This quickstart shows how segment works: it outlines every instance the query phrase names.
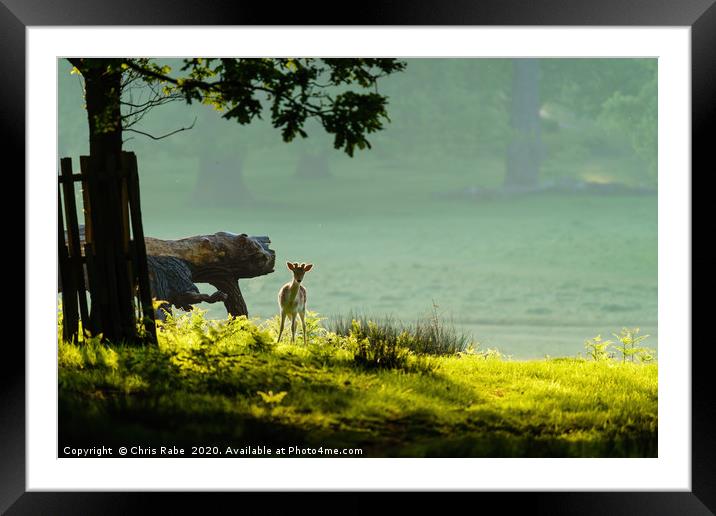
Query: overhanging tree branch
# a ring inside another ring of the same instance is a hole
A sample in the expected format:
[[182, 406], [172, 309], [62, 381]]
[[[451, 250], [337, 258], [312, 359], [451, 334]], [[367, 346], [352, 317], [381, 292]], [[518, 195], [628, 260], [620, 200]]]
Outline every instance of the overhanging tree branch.
[[132, 132], [146, 136], [154, 140], [160, 140], [168, 137], [183, 131], [189, 130], [193, 128], [197, 119], [195, 118], [191, 125], [187, 127], [183, 127], [161, 136], [155, 136], [151, 134], [131, 128], [125, 128], [124, 131], [127, 132]]
[[[186, 72], [184, 77], [176, 78], [169, 75], [170, 68], [156, 65], [147, 60], [125, 60], [122, 64], [123, 69], [144, 75], [148, 82], [165, 83], [164, 93], [173, 90], [183, 96], [188, 103], [196, 101], [211, 105], [223, 111], [223, 118], [236, 120], [239, 124], [247, 124], [261, 116], [265, 108], [269, 110], [273, 127], [280, 129], [283, 141], [290, 142], [297, 136], [308, 137], [303, 127], [308, 119], [318, 119], [325, 131], [334, 135], [334, 148], [342, 149], [351, 157], [355, 148], [371, 148], [366, 135], [382, 128], [384, 121], [389, 121], [386, 110], [387, 98], [377, 93], [376, 82], [379, 78], [404, 68], [404, 63], [393, 59], [233, 59], [198, 58], [185, 61], [182, 71]], [[343, 86], [354, 83], [364, 91], [343, 91]], [[266, 94], [263, 99], [257, 94]]]

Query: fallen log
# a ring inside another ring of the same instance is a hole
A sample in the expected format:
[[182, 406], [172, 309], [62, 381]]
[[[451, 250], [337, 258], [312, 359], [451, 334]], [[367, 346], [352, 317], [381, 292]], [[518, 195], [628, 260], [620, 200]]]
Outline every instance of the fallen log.
[[[239, 280], [265, 275], [273, 272], [275, 264], [275, 252], [269, 248], [270, 240], [268, 236], [251, 236], [226, 232], [219, 232], [212, 235], [199, 235], [176, 240], [167, 240], [145, 237], [145, 242], [152, 297], [185, 310], [191, 310], [191, 305], [203, 302], [214, 302], [223, 301], [228, 313], [234, 316], [248, 315], [248, 311], [239, 287]], [[213, 295], [201, 294], [194, 283], [209, 283], [218, 290]], [[80, 239], [83, 250], [85, 242], [84, 226], [80, 226]], [[161, 307], [166, 310], [169, 306], [165, 304]], [[163, 318], [161, 311], [157, 315]]]
[[186, 262], [172, 256], [157, 256], [147, 255], [150, 288], [153, 298], [161, 302], [156, 311], [155, 316], [161, 320], [165, 320], [165, 313], [172, 313], [171, 305], [186, 311], [191, 311], [195, 303], [206, 302], [212, 303], [227, 300], [227, 295], [219, 290], [212, 295], [202, 294], [192, 280], [191, 271]]
[[219, 232], [212, 235], [195, 236], [176, 240], [162, 240], [145, 236], [145, 243], [148, 255], [176, 258], [186, 263], [191, 273], [191, 278], [194, 283], [208, 283], [227, 296], [224, 303], [228, 313], [235, 316], [248, 315], [248, 311], [239, 287], [239, 279], [252, 278], [273, 272], [275, 263], [275, 252], [269, 248], [270, 240], [267, 236], [251, 237], [245, 234], [236, 234], [228, 232]]

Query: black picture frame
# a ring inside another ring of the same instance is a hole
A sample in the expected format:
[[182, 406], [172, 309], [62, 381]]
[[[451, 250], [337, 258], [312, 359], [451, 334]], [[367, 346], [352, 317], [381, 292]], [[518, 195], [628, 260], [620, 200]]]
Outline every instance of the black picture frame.
[[[401, 0], [388, 3], [356, 4], [350, 15], [339, 16], [336, 2], [311, 2], [311, 9], [277, 7], [268, 3], [219, 0], [207, 4], [188, 0], [125, 0], [121, 3], [95, 0], [0, 0], [0, 69], [5, 77], [0, 81], [0, 133], [4, 157], [9, 158], [9, 151], [20, 158], [14, 170], [24, 169], [25, 127], [25, 29], [30, 26], [96, 25], [377, 25], [620, 26], [687, 26], [691, 28], [692, 90], [692, 178], [714, 172], [710, 137], [716, 124], [716, 0], [530, 0], [453, 0], [447, 3], [436, 0]], [[713, 514], [716, 510], [716, 454], [714, 422], [714, 379], [711, 345], [708, 338], [692, 344], [692, 490], [688, 492], [481, 493], [477, 495], [499, 503], [501, 511], [527, 506], [531, 512], [555, 514]], [[0, 429], [0, 511], [10, 514], [62, 514], [68, 512], [75, 514], [113, 514], [138, 512], [147, 506], [148, 493], [71, 493], [25, 492], [25, 350], [8, 340], [4, 348]], [[158, 493], [150, 496], [161, 497], [162, 512], [189, 507], [186, 495], [177, 493]], [[345, 508], [370, 508], [373, 494], [361, 495], [360, 505], [344, 499], [339, 502]], [[250, 493], [242, 503], [264, 503], [263, 494]], [[322, 506], [329, 507], [328, 497], [321, 493]], [[33, 306], [26, 306], [26, 325]], [[700, 235], [693, 231], [700, 219], [694, 219], [691, 235]], [[349, 499], [357, 498], [359, 494], [348, 494]], [[25, 276], [33, 273], [25, 268]]]

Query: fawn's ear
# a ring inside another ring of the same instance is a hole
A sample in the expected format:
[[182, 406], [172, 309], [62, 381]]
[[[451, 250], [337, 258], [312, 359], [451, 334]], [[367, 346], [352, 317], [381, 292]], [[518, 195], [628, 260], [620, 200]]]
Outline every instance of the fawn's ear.
[[286, 264], [289, 270], [293, 271], [295, 266], [290, 262], [286, 262]]
[[311, 270], [313, 266], [313, 264], [306, 264], [304, 268], [304, 271], [307, 272]]

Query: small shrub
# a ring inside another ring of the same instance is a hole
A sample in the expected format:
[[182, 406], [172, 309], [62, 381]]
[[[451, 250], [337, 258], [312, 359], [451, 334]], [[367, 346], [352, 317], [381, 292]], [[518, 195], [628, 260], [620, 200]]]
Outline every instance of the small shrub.
[[407, 366], [410, 351], [404, 344], [406, 339], [403, 335], [399, 336], [394, 334], [393, 327], [379, 326], [370, 320], [365, 326], [359, 321], [354, 320], [352, 326], [349, 337], [353, 345], [354, 361], [360, 366], [372, 368], [383, 368], [388, 369], [403, 368]]
[[614, 354], [608, 351], [609, 347], [613, 345], [613, 342], [609, 340], [603, 340], [600, 334], [595, 337], [587, 340], [586, 339], [584, 344], [587, 355], [595, 361], [599, 361], [608, 360], [614, 357]]
[[458, 356], [476, 356], [486, 360], [496, 360], [511, 359], [511, 355], [507, 356], [503, 355], [497, 348], [488, 348], [482, 351], [478, 342], [472, 342], [462, 351], [457, 353]]
[[428, 316], [423, 319], [418, 319], [414, 327], [412, 344], [411, 349], [421, 353], [441, 355], [445, 355], [454, 354], [463, 350], [470, 344], [470, 339], [468, 335], [458, 332], [452, 321], [446, 321], [439, 316], [437, 309], [437, 305], [433, 305], [432, 311]]
[[623, 328], [619, 334], [613, 334], [619, 342], [616, 344], [610, 340], [605, 340], [599, 335], [591, 339], [585, 340], [584, 345], [588, 356], [595, 361], [600, 361], [609, 360], [615, 358], [615, 354], [610, 351], [610, 346], [621, 353], [621, 362], [624, 363], [629, 359], [633, 362], [647, 363], [655, 360], [655, 350], [639, 345], [650, 335], [639, 335], [640, 328]]
[[349, 314], [348, 318], [340, 316], [333, 319], [330, 324], [330, 330], [340, 336], [349, 336], [354, 330], [353, 322], [357, 322], [364, 333], [369, 334], [374, 341], [386, 340], [392, 345], [397, 343], [399, 336], [403, 346], [415, 353], [430, 355], [451, 355], [464, 351], [471, 342], [470, 336], [457, 331], [453, 323], [448, 323], [440, 317], [437, 311], [437, 306], [433, 305], [433, 312], [426, 317], [420, 319], [413, 325], [406, 324], [387, 317], [372, 319], [364, 315]]
[[307, 348], [309, 355], [319, 363], [326, 364], [338, 358], [341, 353], [348, 350], [349, 354], [352, 349], [347, 337], [343, 337], [333, 334], [327, 334], [324, 338], [309, 340]]
[[103, 369], [116, 369], [118, 366], [118, 356], [117, 352], [102, 342], [102, 335], [92, 336], [87, 331], [85, 336], [80, 344], [64, 341], [60, 332], [58, 344], [58, 365], [60, 368], [77, 369], [90, 369], [94, 368]]
[[395, 333], [395, 326], [381, 326], [369, 320], [365, 325], [360, 321], [353, 320], [347, 340], [348, 348], [352, 352], [354, 363], [363, 368], [398, 369], [416, 372], [428, 372], [435, 369], [435, 363], [424, 356], [417, 355], [407, 346], [412, 338], [407, 332]]
[[630, 358], [632, 362], [638, 361], [644, 363], [654, 361], [655, 350], [639, 345], [650, 335], [639, 335], [640, 328], [623, 328], [619, 334], [613, 334], [618, 340], [620, 344], [614, 347], [622, 353], [622, 363]]
[[163, 330], [159, 333], [160, 342], [170, 347], [192, 348], [237, 347], [244, 347], [252, 351], [271, 351], [276, 344], [268, 332], [244, 316], [236, 317], [230, 316], [222, 320], [209, 320], [205, 318], [206, 310], [195, 309], [191, 312], [177, 317], [168, 315], [165, 321], [157, 321], [158, 326]]

